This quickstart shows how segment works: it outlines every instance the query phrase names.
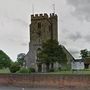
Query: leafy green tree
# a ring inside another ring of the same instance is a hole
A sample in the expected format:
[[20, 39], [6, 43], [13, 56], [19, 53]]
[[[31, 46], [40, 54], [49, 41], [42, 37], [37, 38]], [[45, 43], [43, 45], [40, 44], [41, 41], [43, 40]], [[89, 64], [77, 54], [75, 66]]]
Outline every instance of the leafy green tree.
[[12, 61], [7, 54], [5, 54], [1, 49], [0, 51], [0, 68], [3, 69], [1, 68], [6, 68], [10, 67]]
[[20, 53], [19, 55], [18, 53], [17, 60], [17, 61], [20, 65], [21, 66], [25, 66], [25, 62], [24, 57], [25, 59], [25, 53]]
[[38, 55], [38, 62], [46, 64], [47, 68], [47, 72], [49, 70], [49, 66], [51, 63], [51, 67], [53, 70], [53, 65], [56, 61], [57, 62], [61, 64], [63, 64], [67, 63], [67, 60], [66, 55], [63, 50], [62, 45], [58, 45], [60, 44], [55, 40], [48, 40], [48, 41], [42, 44], [42, 50], [38, 53], [37, 57]]
[[15, 73], [20, 70], [20, 66], [18, 62], [12, 62], [12, 63], [10, 67], [11, 68], [9, 68], [11, 73]]
[[81, 49], [80, 54], [83, 59], [87, 57], [88, 57], [88, 50], [86, 49], [83, 50], [82, 51]]

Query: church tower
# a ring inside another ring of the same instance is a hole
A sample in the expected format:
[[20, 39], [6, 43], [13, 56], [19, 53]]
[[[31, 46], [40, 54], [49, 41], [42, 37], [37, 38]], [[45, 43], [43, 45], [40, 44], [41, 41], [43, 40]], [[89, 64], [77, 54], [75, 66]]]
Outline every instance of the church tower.
[[57, 22], [58, 24], [57, 18], [58, 18], [56, 14], [52, 13], [53, 14], [48, 15], [45, 13], [43, 14], [39, 14], [31, 15], [31, 19], [30, 30], [30, 40], [29, 47], [29, 51], [26, 56], [25, 58], [26, 62], [26, 66], [28, 67], [32, 67], [36, 69], [37, 69], [37, 64], [36, 66], [37, 62], [37, 53], [38, 49], [40, 49], [42, 45], [42, 43], [47, 41], [49, 39], [53, 39], [58, 41], [58, 32], [57, 28], [58, 30]]

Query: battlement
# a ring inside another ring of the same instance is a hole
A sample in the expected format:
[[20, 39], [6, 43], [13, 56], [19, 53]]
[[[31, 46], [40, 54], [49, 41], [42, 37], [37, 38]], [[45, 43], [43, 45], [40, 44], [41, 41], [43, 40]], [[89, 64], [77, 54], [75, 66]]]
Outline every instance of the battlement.
[[50, 13], [50, 18], [57, 18], [57, 14], [53, 13]]
[[48, 14], [46, 13], [42, 14], [35, 14], [31, 15], [31, 19], [37, 19], [48, 18]]
[[47, 18], [48, 19], [53, 17], [57, 17], [57, 15], [53, 13], [50, 14], [50, 16], [46, 13], [42, 14], [32, 14], [31, 16], [31, 20], [36, 19], [42, 19]]

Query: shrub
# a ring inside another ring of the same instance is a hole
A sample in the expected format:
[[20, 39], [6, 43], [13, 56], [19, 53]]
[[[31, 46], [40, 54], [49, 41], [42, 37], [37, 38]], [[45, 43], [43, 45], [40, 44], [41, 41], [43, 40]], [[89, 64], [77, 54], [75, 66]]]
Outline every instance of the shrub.
[[58, 71], [61, 71], [62, 70], [60, 66], [58, 69]]
[[30, 70], [29, 69], [24, 67], [20, 69], [17, 73], [32, 73], [28, 71]]
[[29, 68], [28, 67], [29, 73], [34, 72], [35, 72], [35, 69], [33, 68]]
[[54, 69], [50, 69], [49, 72], [54, 72]]
[[35, 72], [35, 69], [33, 68], [27, 68], [23, 67], [18, 71], [16, 72], [19, 73], [30, 73]]
[[20, 64], [19, 66], [18, 62], [13, 62], [9, 68], [9, 69], [11, 73], [15, 73], [20, 70]]

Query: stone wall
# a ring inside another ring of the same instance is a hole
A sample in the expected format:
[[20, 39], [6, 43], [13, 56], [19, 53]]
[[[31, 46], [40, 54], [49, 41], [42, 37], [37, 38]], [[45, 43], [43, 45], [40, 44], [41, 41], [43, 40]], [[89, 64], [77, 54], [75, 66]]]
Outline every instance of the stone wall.
[[89, 89], [85, 89], [88, 90], [90, 89], [90, 79], [90, 75], [67, 75], [51, 74], [22, 74], [24, 75], [20, 74], [0, 74], [0, 85], [3, 86], [11, 86], [26, 87], [33, 87], [31, 88], [35, 87], [40, 88], [38, 87], [43, 88], [45, 87], [46, 88], [89, 88]]

